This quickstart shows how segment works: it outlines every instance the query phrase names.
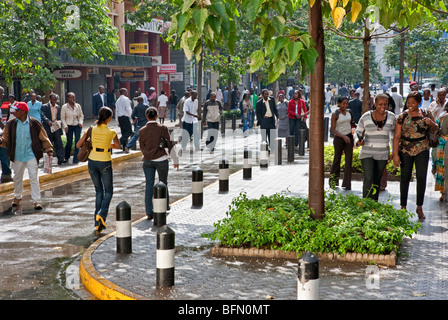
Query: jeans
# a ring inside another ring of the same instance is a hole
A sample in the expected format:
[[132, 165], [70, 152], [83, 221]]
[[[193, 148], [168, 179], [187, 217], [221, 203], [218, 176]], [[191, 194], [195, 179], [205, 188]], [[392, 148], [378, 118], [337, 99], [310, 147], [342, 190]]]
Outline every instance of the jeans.
[[401, 163], [400, 168], [401, 172], [400, 183], [400, 202], [401, 206], [406, 207], [407, 203], [409, 185], [411, 177], [414, 164], [415, 162], [417, 196], [416, 203], [417, 206], [422, 206], [424, 201], [424, 195], [426, 188], [427, 171], [428, 167], [429, 157], [429, 150], [425, 150], [414, 156], [411, 156], [400, 152], [400, 159]]
[[79, 162], [77, 158], [77, 157], [79, 150], [79, 149], [75, 147], [80, 138], [82, 129], [79, 125], [75, 126], [68, 126], [67, 139], [66, 145], [65, 148], [65, 159], [67, 160], [70, 158], [72, 145], [73, 143], [73, 134], [75, 138], [74, 142], [75, 146], [73, 158], [73, 163], [77, 163]]
[[133, 147], [136, 143], [139, 138], [139, 131], [141, 127], [139, 127], [136, 123], [134, 126], [134, 133], [132, 137], [129, 141], [129, 142], [124, 146], [129, 149]]
[[250, 112], [248, 112], [247, 122], [248, 120], [248, 125], [249, 129], [252, 129], [253, 127], [255, 115], [255, 111], [254, 110]]
[[7, 176], [11, 176], [10, 160], [7, 153], [7, 148], [0, 147], [0, 158], [2, 173], [1, 175], [4, 177]]
[[325, 102], [325, 106], [324, 113], [325, 113], [328, 107], [329, 113], [333, 112], [331, 110], [330, 104], [331, 106], [331, 102]]
[[176, 121], [176, 105], [174, 104], [170, 104], [170, 120], [172, 121]]
[[112, 161], [96, 161], [88, 159], [88, 170], [94, 186], [96, 195], [95, 210], [94, 216], [95, 222], [95, 227], [98, 226], [98, 222], [96, 220], [96, 216], [100, 215], [105, 222], [108, 214], [109, 207], [113, 194], [113, 180]]
[[247, 117], [246, 116], [245, 118], [244, 113], [241, 114], [241, 118], [243, 125], [243, 132], [245, 132], [248, 128], [248, 119], [246, 118], [249, 116], [249, 113], [247, 113]]
[[153, 194], [154, 190], [155, 174], [157, 170], [159, 181], [163, 182], [167, 187], [167, 210], [169, 210], [169, 196], [167, 182], [169, 168], [169, 164], [168, 160], [160, 161], [153, 161], [143, 160], [143, 169], [145, 176], [146, 180], [145, 191], [145, 207], [146, 213], [149, 217], [153, 218]]
[[345, 155], [345, 159], [344, 176], [342, 186], [346, 188], [347, 191], [351, 189], [352, 160], [353, 152], [353, 147], [354, 143], [352, 134], [348, 134], [347, 137], [349, 137], [350, 141], [349, 143], [346, 143], [342, 137], [335, 136], [333, 141], [334, 147], [334, 156], [333, 163], [331, 168], [330, 173], [329, 183], [332, 188], [338, 185], [339, 181], [341, 157], [344, 150]]
[[289, 121], [290, 135], [294, 135], [294, 143], [295, 147], [298, 147], [299, 142], [301, 133], [300, 134], [300, 129], [307, 129], [306, 122], [301, 120], [302, 119], [289, 119]]
[[379, 192], [381, 180], [384, 170], [387, 164], [387, 160], [375, 160], [372, 158], [365, 158], [360, 160], [362, 165], [364, 175], [363, 182], [363, 198], [370, 198], [378, 201]]

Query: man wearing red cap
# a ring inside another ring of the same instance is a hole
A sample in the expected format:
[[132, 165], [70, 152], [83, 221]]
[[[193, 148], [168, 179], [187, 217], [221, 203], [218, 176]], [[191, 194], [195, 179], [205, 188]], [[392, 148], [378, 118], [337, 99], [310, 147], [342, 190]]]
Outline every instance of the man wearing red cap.
[[38, 164], [43, 155], [42, 149], [51, 157], [53, 147], [41, 123], [37, 120], [28, 116], [28, 105], [23, 102], [18, 102], [11, 110], [14, 114], [15, 118], [8, 121], [3, 132], [0, 142], [0, 147], [7, 147], [9, 157], [13, 164], [14, 198], [12, 202], [13, 207], [19, 206], [22, 198], [23, 188], [23, 176], [25, 168], [28, 169], [31, 191], [31, 197], [34, 202], [34, 207], [37, 211], [42, 209], [41, 202], [40, 188], [38, 176]]

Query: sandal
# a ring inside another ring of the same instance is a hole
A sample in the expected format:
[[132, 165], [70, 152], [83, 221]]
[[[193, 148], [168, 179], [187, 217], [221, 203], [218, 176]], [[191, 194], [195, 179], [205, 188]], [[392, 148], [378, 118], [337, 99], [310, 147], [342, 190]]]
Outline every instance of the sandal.
[[439, 198], [439, 201], [443, 202], [445, 199], [445, 195], [444, 194], [440, 196], [442, 197]]
[[424, 221], [426, 219], [425, 215], [424, 215], [421, 207], [417, 207], [417, 208], [416, 212], [420, 221]]
[[34, 205], [34, 209], [37, 210], [42, 210], [42, 205], [39, 203], [35, 203]]
[[18, 207], [20, 205], [21, 199], [14, 198], [12, 202], [12, 207]]

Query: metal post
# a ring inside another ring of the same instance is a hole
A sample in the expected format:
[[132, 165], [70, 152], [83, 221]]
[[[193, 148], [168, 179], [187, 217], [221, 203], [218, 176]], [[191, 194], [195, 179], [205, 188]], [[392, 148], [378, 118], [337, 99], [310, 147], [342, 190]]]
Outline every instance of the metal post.
[[174, 286], [174, 269], [175, 265], [174, 261], [175, 255], [175, 232], [166, 225], [161, 227], [157, 233], [157, 239], [156, 262], [156, 286], [159, 288], [169, 287]]
[[276, 138], [275, 143], [275, 164], [278, 165], [282, 165], [282, 139], [280, 138]]
[[319, 262], [317, 257], [314, 253], [310, 252], [306, 252], [299, 258], [298, 275], [298, 279], [297, 300], [319, 300]]
[[261, 143], [260, 150], [260, 161], [259, 159], [260, 164], [260, 168], [268, 168], [269, 158], [268, 147], [269, 147], [266, 141], [264, 141]]
[[193, 169], [192, 174], [192, 206], [195, 207], [202, 207], [203, 205], [203, 172], [201, 168], [197, 167]]
[[226, 158], [225, 159], [224, 156], [219, 164], [219, 192], [228, 192], [229, 190], [229, 164]]
[[327, 142], [328, 141], [329, 125], [329, 119], [330, 118], [326, 117], [324, 119], [324, 142]]
[[131, 223], [131, 207], [126, 201], [122, 201], [117, 205], [116, 210], [116, 237], [117, 253], [123, 253], [125, 254], [132, 253], [132, 237], [131, 232], [132, 234], [131, 228], [132, 230]]
[[226, 117], [227, 116], [223, 115], [221, 117], [221, 133], [223, 137], [225, 135], [226, 123]]
[[236, 128], [236, 124], [237, 116], [236, 114], [232, 114], [232, 130], [234, 131]]
[[299, 129], [299, 155], [302, 156], [305, 154], [305, 149], [306, 133], [306, 129]]
[[243, 172], [243, 179], [251, 179], [252, 177], [252, 155], [251, 151], [246, 148], [245, 150], [244, 148], [244, 153]]
[[166, 220], [167, 214], [166, 216], [167, 204], [167, 187], [163, 182], [159, 181], [154, 187], [153, 205], [154, 219], [154, 226], [161, 227], [166, 225]]
[[295, 141], [295, 137], [293, 136], [289, 136], [287, 137], [288, 141], [288, 162], [294, 162], [294, 158], [295, 144], [294, 146]]

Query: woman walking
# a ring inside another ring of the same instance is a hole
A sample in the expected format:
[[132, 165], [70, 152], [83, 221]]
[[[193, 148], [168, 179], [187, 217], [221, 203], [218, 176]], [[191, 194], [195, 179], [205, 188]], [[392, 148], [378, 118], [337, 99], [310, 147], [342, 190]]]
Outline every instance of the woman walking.
[[174, 168], [179, 169], [178, 158], [173, 149], [174, 145], [170, 138], [170, 135], [167, 127], [157, 123], [158, 113], [157, 109], [153, 107], [149, 107], [146, 111], [146, 117], [148, 121], [144, 127], [139, 130], [139, 138], [140, 148], [143, 155], [143, 170], [146, 178], [145, 195], [145, 208], [148, 220], [153, 219], [153, 193], [156, 171], [157, 171], [159, 179], [162, 182], [167, 186], [167, 212], [169, 208], [168, 177], [169, 163], [170, 155], [174, 162]]
[[347, 110], [348, 106], [348, 98], [344, 97], [339, 97], [337, 102], [338, 108], [331, 116], [331, 131], [334, 135], [333, 145], [334, 143], [334, 157], [332, 166], [330, 172], [329, 183], [331, 188], [335, 188], [339, 184], [340, 166], [343, 151], [345, 154], [345, 161], [344, 176], [342, 186], [346, 190], [351, 190], [352, 160], [354, 142], [352, 132], [352, 127], [353, 119], [351, 113]]
[[[96, 195], [94, 218], [94, 225], [98, 233], [107, 228], [105, 223], [108, 213], [110, 204], [113, 194], [113, 176], [111, 156], [111, 149], [121, 149], [121, 145], [116, 132], [108, 127], [112, 117], [113, 113], [111, 109], [107, 107], [102, 107], [99, 111], [96, 126], [92, 127], [91, 134], [92, 149], [88, 158], [88, 170], [94, 186]], [[87, 131], [77, 143], [79, 149], [87, 138]]]
[[406, 209], [407, 205], [409, 185], [414, 165], [415, 164], [417, 196], [416, 203], [417, 207], [416, 211], [420, 220], [424, 221], [425, 217], [422, 208], [426, 186], [427, 171], [429, 158], [429, 144], [427, 136], [430, 130], [436, 131], [438, 128], [430, 111], [422, 110], [418, 107], [422, 100], [422, 95], [417, 91], [413, 91], [408, 95], [406, 100], [407, 110], [401, 113], [396, 121], [393, 148], [393, 160], [395, 166], [400, 166], [401, 173], [400, 182], [400, 203], [402, 209]]
[[388, 103], [389, 99], [387, 95], [383, 94], [377, 94], [375, 101], [375, 110], [364, 113], [359, 120], [355, 133], [355, 144], [362, 147], [359, 154], [364, 174], [363, 183], [363, 197], [378, 200], [381, 179], [385, 168], [388, 162], [392, 158], [390, 154], [390, 143], [395, 127], [396, 118], [393, 112], [388, 111]]
[[73, 142], [73, 134], [75, 138], [74, 142], [75, 146], [73, 157], [73, 164], [79, 163], [77, 156], [79, 151], [79, 150], [76, 146], [80, 138], [83, 125], [84, 117], [82, 109], [80, 105], [76, 101], [76, 97], [74, 93], [70, 92], [67, 96], [68, 102], [62, 106], [61, 111], [61, 117], [62, 127], [66, 134], [67, 139], [65, 149], [65, 160], [68, 161], [71, 155], [71, 151]]
[[297, 152], [300, 138], [300, 129], [306, 129], [306, 118], [308, 113], [305, 102], [301, 99], [302, 97], [300, 91], [296, 90], [293, 94], [293, 98], [289, 101], [288, 106], [289, 130], [289, 134], [294, 136], [294, 141], [295, 149]]
[[289, 122], [288, 113], [288, 105], [289, 101], [285, 99], [285, 95], [281, 93], [278, 96], [279, 101], [277, 104], [278, 113], [279, 117], [278, 124], [278, 138], [287, 138], [290, 134]]
[[242, 120], [243, 124], [243, 132], [246, 132], [248, 128], [249, 118], [253, 110], [253, 106], [248, 93], [244, 93], [243, 98], [240, 103], [240, 107]]
[[448, 150], [446, 147], [446, 143], [448, 139], [448, 115], [444, 111], [436, 121], [439, 126], [440, 130], [440, 134], [439, 143], [436, 149], [435, 166], [436, 166], [435, 175], [435, 191], [440, 191], [441, 194], [440, 201], [447, 201], [446, 197], [445, 170], [445, 162], [448, 162]]

